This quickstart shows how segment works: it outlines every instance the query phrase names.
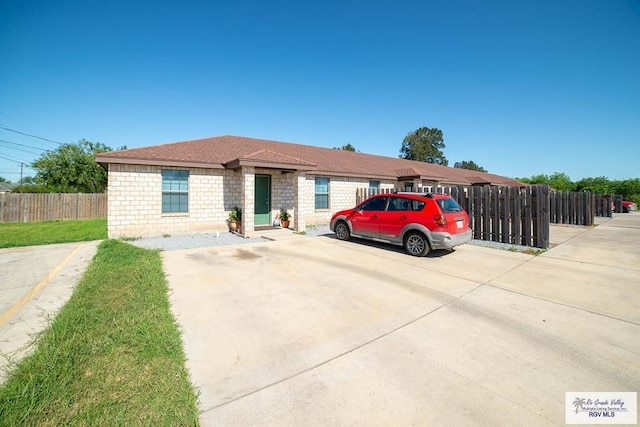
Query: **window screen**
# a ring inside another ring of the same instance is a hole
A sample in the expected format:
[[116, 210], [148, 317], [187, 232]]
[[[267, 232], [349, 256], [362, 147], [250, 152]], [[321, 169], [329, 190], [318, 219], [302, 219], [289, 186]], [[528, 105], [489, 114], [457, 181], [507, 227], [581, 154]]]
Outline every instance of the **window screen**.
[[187, 171], [175, 170], [162, 170], [162, 213], [184, 212], [188, 212], [188, 184], [189, 172]]
[[315, 180], [315, 209], [329, 209], [329, 178], [325, 178], [317, 177]]

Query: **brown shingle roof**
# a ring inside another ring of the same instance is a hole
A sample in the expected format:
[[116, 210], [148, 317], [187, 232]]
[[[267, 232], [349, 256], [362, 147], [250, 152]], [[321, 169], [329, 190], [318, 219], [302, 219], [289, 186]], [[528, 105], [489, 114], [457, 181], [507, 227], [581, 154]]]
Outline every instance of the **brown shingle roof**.
[[417, 161], [297, 144], [227, 135], [223, 136], [103, 153], [96, 156], [96, 160], [101, 163], [121, 163], [214, 168], [233, 168], [245, 165], [300, 170], [314, 170], [315, 174], [394, 179], [416, 177], [453, 184], [468, 184], [483, 182], [499, 185], [522, 185], [513, 179], [492, 174], [477, 172], [470, 174], [469, 170], [453, 168]]
[[441, 175], [437, 175], [433, 173], [430, 175], [425, 175], [423, 171], [413, 167], [410, 168], [400, 169], [396, 169], [394, 172], [399, 179], [409, 179], [418, 178], [439, 181], [447, 178]]
[[316, 168], [315, 164], [307, 161], [268, 150], [262, 150], [248, 154], [230, 162], [224, 165], [228, 168], [236, 168], [245, 165], [251, 166], [266, 167], [285, 169], [312, 170]]

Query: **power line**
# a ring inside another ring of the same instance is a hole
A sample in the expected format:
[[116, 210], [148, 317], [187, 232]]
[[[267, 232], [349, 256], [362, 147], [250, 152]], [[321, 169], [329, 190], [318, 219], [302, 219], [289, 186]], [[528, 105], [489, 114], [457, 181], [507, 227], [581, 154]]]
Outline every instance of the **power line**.
[[27, 155], [31, 157], [45, 156], [44, 155], [46, 154], [37, 152], [36, 152], [34, 148], [33, 150], [16, 146], [10, 145], [9, 145], [1, 140], [0, 141], [0, 147], [4, 153], [4, 154], [8, 154], [6, 150], [14, 150], [19, 152], [21, 156], [23, 156]]
[[13, 162], [19, 164], [27, 164], [28, 162], [17, 160], [9, 158], [2, 156], [0, 156], [0, 158]]
[[0, 151], [4, 154], [9, 154], [8, 150], [14, 150], [18, 152], [21, 159], [27, 156], [31, 159], [46, 156], [46, 153], [42, 153], [35, 151], [37, 149], [29, 149], [11, 145], [9, 145], [1, 140], [0, 141]]
[[22, 148], [4, 145], [4, 143], [0, 142], [0, 147], [4, 153], [2, 154], [8, 154], [6, 150], [13, 150], [18, 151], [21, 158], [26, 158], [23, 156], [28, 156], [32, 158], [36, 158], [42, 154], [43, 153], [39, 153]]
[[1, 111], [0, 110], [0, 115], [1, 115], [7, 118], [16, 124], [26, 129], [31, 132], [34, 132], [26, 126], [9, 116]]
[[[20, 166], [16, 166], [16, 168], [12, 170], [5, 169], [1, 170], [0, 169], [0, 174], [13, 174], [20, 170]], [[28, 164], [23, 163], [22, 166], [24, 169], [28, 169], [33, 171], [37, 170], [28, 165]]]
[[[25, 163], [29, 162], [29, 164], [32, 160], [33, 156], [38, 156], [38, 153], [30, 153], [23, 149], [12, 147], [3, 146], [1, 142], [0, 144], [0, 148], [3, 148], [17, 150], [21, 151], [19, 156], [15, 156], [12, 154], [7, 153], [5, 149], [1, 152], [6, 156], [9, 156], [13, 158], [14, 161], [24, 162]], [[31, 159], [25, 161], [23, 156], [27, 156]], [[31, 154], [31, 156], [27, 155]]]
[[48, 151], [48, 150], [37, 147], [35, 147], [23, 144], [13, 142], [1, 139], [0, 138], [0, 142], [10, 144], [24, 147], [38, 150], [43, 151]]
[[65, 143], [38, 136], [30, 134], [29, 134], [19, 131], [13, 129], [0, 126], [0, 129], [3, 129], [12, 132], [31, 137], [50, 142], [55, 143], [60, 145], [64, 145]]

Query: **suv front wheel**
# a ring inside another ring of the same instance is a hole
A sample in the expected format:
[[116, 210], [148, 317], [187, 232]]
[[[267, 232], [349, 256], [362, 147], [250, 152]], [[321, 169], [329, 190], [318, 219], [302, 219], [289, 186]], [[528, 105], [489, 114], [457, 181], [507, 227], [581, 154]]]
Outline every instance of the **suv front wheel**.
[[350, 236], [350, 231], [348, 226], [344, 221], [340, 221], [336, 224], [335, 229], [335, 233], [337, 238], [344, 241], [349, 240]]
[[427, 255], [430, 250], [429, 244], [426, 238], [422, 233], [414, 231], [408, 233], [404, 240], [404, 247], [407, 253], [413, 256], [421, 257]]

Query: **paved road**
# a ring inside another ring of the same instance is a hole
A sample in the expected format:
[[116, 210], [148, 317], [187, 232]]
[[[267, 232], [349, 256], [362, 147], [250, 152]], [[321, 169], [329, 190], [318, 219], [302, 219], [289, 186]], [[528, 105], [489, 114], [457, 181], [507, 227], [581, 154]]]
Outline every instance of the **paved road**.
[[181, 326], [192, 380], [199, 389], [202, 425], [562, 425], [565, 420], [565, 391], [638, 391], [640, 380], [640, 214], [619, 215], [595, 228], [553, 227], [551, 240], [561, 244], [537, 257], [524, 254], [466, 245], [451, 253], [419, 259], [385, 248], [336, 240], [328, 237], [308, 238], [290, 233], [277, 235], [274, 242], [162, 253], [171, 288], [171, 304]]
[[0, 382], [4, 379], [6, 367], [26, 354], [29, 345], [35, 335], [46, 327], [49, 321], [67, 301], [78, 281], [96, 252], [98, 241], [66, 244], [0, 249]]

